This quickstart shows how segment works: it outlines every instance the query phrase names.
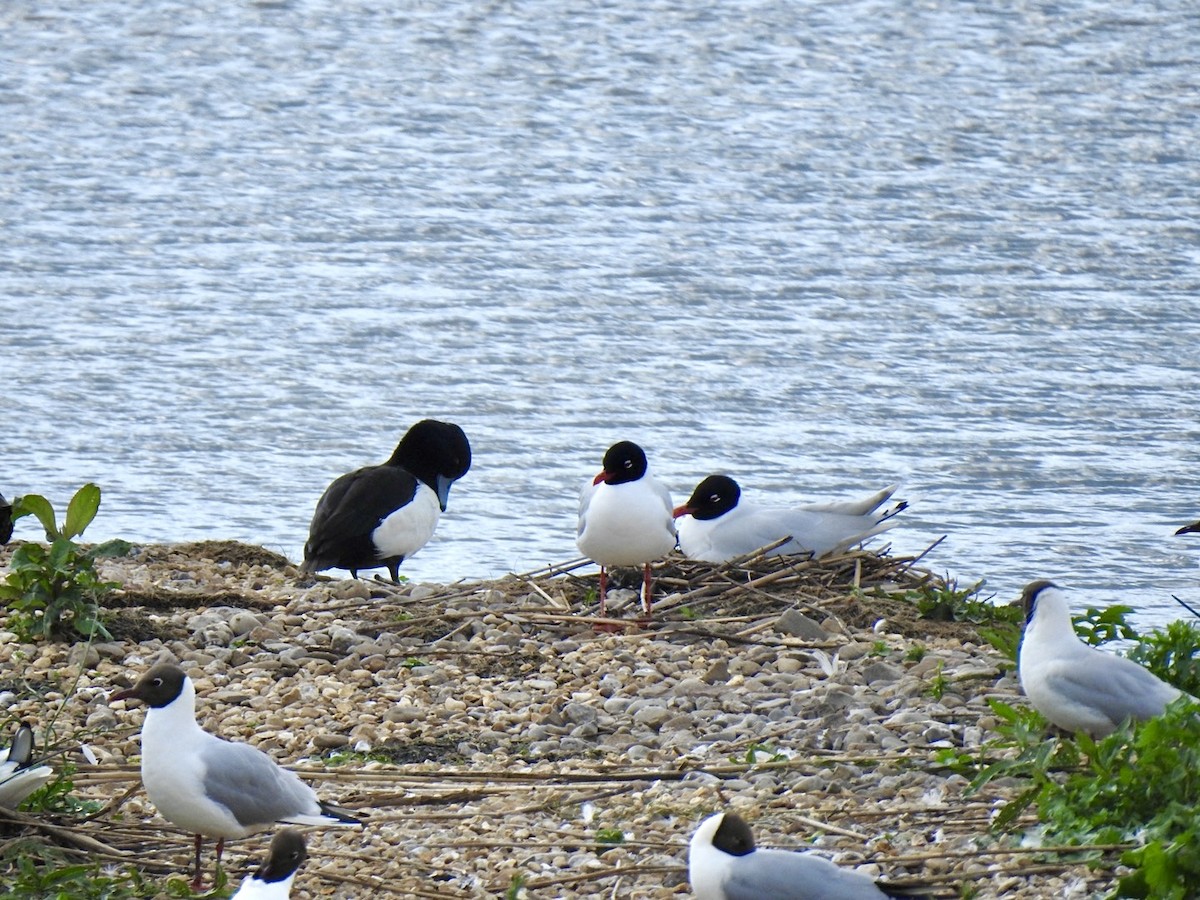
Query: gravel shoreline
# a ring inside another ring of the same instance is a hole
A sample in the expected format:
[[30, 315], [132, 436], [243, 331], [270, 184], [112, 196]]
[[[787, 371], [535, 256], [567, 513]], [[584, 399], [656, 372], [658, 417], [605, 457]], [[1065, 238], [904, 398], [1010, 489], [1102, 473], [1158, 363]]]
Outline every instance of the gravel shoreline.
[[[868, 594], [904, 590], [916, 567], [888, 565], [872, 577], [879, 556], [862, 552], [809, 568], [801, 584], [769, 571], [719, 570], [713, 579], [752, 585], [683, 604], [665, 598], [652, 624], [612, 634], [595, 631], [586, 614], [587, 589], [595, 590], [595, 567], [446, 586], [303, 577], [288, 561], [259, 547], [213, 543], [139, 547], [127, 558], [101, 561], [104, 576], [124, 586], [108, 602], [115, 640], [90, 646], [17, 642], [0, 613], [0, 707], [45, 731], [54, 715], [53, 737], [78, 765], [77, 793], [110, 804], [96, 819], [72, 827], [158, 878], [188, 869], [192, 840], [158, 817], [139, 788], [137, 735], [143, 712], [108, 704], [107, 696], [165, 657], [180, 660], [196, 683], [200, 724], [225, 737], [251, 741], [311, 780], [321, 797], [366, 815], [365, 829], [306, 830], [310, 856], [295, 882], [292, 897], [502, 897], [518, 879], [529, 898], [686, 897], [686, 839], [705, 815], [727, 804], [752, 822], [760, 846], [821, 847], [839, 861], [903, 885], [926, 885], [929, 896], [1030, 898], [1091, 896], [1111, 886], [1111, 872], [1028, 852], [980, 854], [1013, 846], [987, 833], [987, 823], [1012, 789], [999, 781], [968, 797], [966, 779], [935, 764], [939, 747], [978, 749], [995, 723], [987, 698], [1020, 703], [1014, 670], [966, 625], [927, 622], [905, 612], [911, 605]], [[233, 885], [270, 842], [268, 832], [229, 844], [225, 860]], [[672, 559], [658, 582], [682, 592], [712, 569]], [[83, 740], [95, 751], [94, 767], [76, 750]]]

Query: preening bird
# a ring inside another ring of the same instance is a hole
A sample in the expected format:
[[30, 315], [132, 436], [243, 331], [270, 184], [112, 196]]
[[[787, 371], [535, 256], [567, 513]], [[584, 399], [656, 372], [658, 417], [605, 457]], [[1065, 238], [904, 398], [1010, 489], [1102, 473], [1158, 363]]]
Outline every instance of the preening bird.
[[1125, 719], [1145, 720], [1162, 714], [1168, 704], [1181, 696], [1181, 692], [1132, 660], [1087, 645], [1076, 636], [1065, 594], [1055, 583], [1038, 579], [1026, 586], [1021, 598], [1025, 613], [1025, 627], [1018, 658], [1018, 673], [1021, 686], [1033, 707], [1054, 725], [1071, 732], [1083, 731], [1096, 738], [1112, 733]]
[[301, 571], [314, 572], [330, 568], [348, 569], [355, 578], [359, 569], [386, 567], [394, 584], [399, 582], [398, 566], [428, 542], [448, 501], [450, 486], [471, 468], [471, 446], [459, 425], [427, 419], [412, 425], [385, 464], [364, 467], [335, 479], [319, 500], [310, 527]]
[[159, 813], [172, 823], [195, 834], [195, 863], [194, 890], [201, 888], [201, 847], [204, 836], [217, 838], [216, 859], [219, 866], [225, 840], [244, 837], [279, 822], [302, 825], [343, 826], [363, 824], [346, 811], [320, 801], [310, 786], [256, 747], [219, 738], [203, 730], [195, 720], [195, 690], [192, 680], [176, 665], [165, 663], [154, 666], [129, 689], [112, 694], [111, 701], [136, 700], [149, 705], [141, 733], [141, 775], [147, 794]]
[[896, 515], [908, 506], [903, 500], [883, 509], [898, 487], [892, 485], [868, 497], [853, 501], [838, 501], [783, 508], [760, 507], [743, 499], [739, 484], [727, 475], [710, 475], [699, 483], [686, 503], [674, 509], [680, 549], [688, 558], [715, 563], [725, 562], [789, 537], [789, 541], [770, 552], [775, 555], [803, 554], [819, 557], [847, 549], [894, 526]]
[[622, 441], [610, 446], [603, 459], [603, 470], [583, 486], [580, 498], [577, 533], [577, 546], [581, 552], [600, 566], [599, 615], [604, 618], [607, 587], [607, 569], [616, 566], [643, 566], [643, 610], [649, 616], [652, 608], [652, 588], [650, 563], [668, 554], [675, 546], [676, 540], [670, 494], [650, 473], [647, 458], [641, 447], [631, 441]]

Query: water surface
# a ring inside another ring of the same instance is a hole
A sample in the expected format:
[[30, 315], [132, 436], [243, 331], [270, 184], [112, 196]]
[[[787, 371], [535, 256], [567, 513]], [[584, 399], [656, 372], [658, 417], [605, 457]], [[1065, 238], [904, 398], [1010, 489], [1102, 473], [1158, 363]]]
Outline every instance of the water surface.
[[733, 0], [705, 10], [688, 3], [418, 2], [17, 2], [0, 8], [0, 198], [1, 492], [43, 492], [60, 505], [87, 479], [105, 489], [101, 514], [87, 536], [162, 541], [236, 537], [299, 558], [315, 499], [336, 474], [385, 458], [410, 423], [427, 415], [460, 422], [474, 443], [475, 467], [457, 486], [434, 541], [403, 567], [410, 577], [441, 581], [487, 576], [572, 558], [577, 490], [615, 439], [636, 439], [681, 501], [704, 474], [727, 470], [759, 501], [781, 503], [858, 495], [900, 478], [913, 507], [890, 536], [896, 552], [915, 553], [945, 535], [926, 563], [1009, 600], [1033, 577], [1055, 577], [1082, 603], [1130, 602], [1155, 623], [1177, 616], [1171, 594], [1200, 601], [1200, 540], [1171, 534], [1200, 515], [1195, 401], [1200, 192], [1199, 20], [1186, 2], [1013, 4]]

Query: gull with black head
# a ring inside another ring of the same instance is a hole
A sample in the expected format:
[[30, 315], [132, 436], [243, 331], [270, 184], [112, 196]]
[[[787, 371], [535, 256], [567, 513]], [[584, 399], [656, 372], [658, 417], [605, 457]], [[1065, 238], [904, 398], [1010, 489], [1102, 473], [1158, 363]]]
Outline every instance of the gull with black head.
[[607, 569], [618, 566], [643, 566], [643, 610], [648, 617], [652, 609], [652, 587], [650, 563], [666, 555], [675, 547], [676, 539], [669, 491], [651, 474], [646, 454], [640, 446], [630, 441], [620, 441], [609, 448], [603, 459], [603, 470], [583, 486], [580, 497], [577, 532], [577, 546], [582, 553], [600, 566], [599, 601], [599, 617], [606, 616]]
[[817, 558], [850, 548], [894, 526], [896, 515], [908, 506], [904, 500], [885, 507], [898, 487], [892, 485], [860, 500], [827, 502], [787, 508], [762, 507], [743, 499], [740, 485], [728, 475], [709, 475], [699, 483], [686, 503], [674, 509], [680, 549], [689, 558], [712, 563], [725, 562], [790, 537], [789, 541], [772, 550], [772, 555], [810, 555]]
[[204, 836], [217, 838], [216, 859], [219, 866], [225, 840], [245, 837], [279, 822], [301, 825], [334, 826], [362, 825], [349, 812], [320, 801], [312, 788], [257, 747], [220, 738], [202, 730], [195, 718], [196, 693], [192, 680], [179, 666], [164, 662], [151, 668], [133, 687], [113, 694], [110, 702], [136, 700], [149, 705], [141, 733], [141, 775], [146, 792], [159, 813], [174, 824], [195, 834], [195, 890], [201, 886], [201, 849]]
[[303, 836], [295, 829], [285, 828], [276, 833], [272, 840], [266, 861], [252, 874], [244, 879], [232, 900], [288, 900], [296, 873], [307, 857], [307, 850]]
[[843, 868], [814, 852], [757, 848], [750, 826], [738, 814], [722, 811], [707, 818], [697, 828], [690, 841], [688, 859], [689, 880], [696, 900], [884, 900], [901, 895], [887, 892], [869, 876]]

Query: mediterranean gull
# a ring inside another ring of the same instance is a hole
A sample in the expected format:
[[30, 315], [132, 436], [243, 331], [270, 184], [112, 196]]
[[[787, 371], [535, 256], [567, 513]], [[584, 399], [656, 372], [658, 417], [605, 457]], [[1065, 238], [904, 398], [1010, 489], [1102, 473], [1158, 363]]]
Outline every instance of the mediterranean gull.
[[112, 694], [111, 701], [136, 700], [149, 704], [141, 734], [141, 775], [148, 796], [161, 815], [179, 827], [195, 833], [195, 890], [201, 885], [200, 852], [204, 835], [217, 838], [216, 856], [219, 865], [225, 839], [244, 837], [278, 822], [323, 826], [362, 825], [346, 811], [320, 802], [312, 788], [257, 747], [225, 740], [202, 730], [195, 718], [195, 691], [192, 680], [176, 665], [164, 663], [153, 666], [132, 688]]
[[855, 501], [840, 501], [787, 508], [764, 508], [742, 500], [740, 485], [727, 475], [711, 475], [699, 483], [686, 503], [673, 511], [677, 524], [680, 549], [688, 558], [719, 564], [789, 537], [793, 539], [770, 551], [775, 555], [803, 554], [818, 557], [849, 548], [895, 525], [894, 516], [908, 506], [903, 500], [881, 510], [898, 486], [892, 485], [868, 497]]
[[427, 543], [447, 505], [450, 486], [470, 469], [471, 458], [470, 444], [459, 425], [428, 419], [411, 426], [385, 464], [364, 467], [336, 478], [321, 496], [312, 519], [301, 570], [309, 573], [331, 568], [347, 569], [355, 579], [359, 569], [386, 567], [394, 584], [399, 582], [398, 566]]
[[676, 538], [669, 492], [649, 471], [647, 458], [641, 447], [631, 441], [622, 441], [610, 446], [604, 457], [602, 471], [583, 486], [579, 503], [577, 546], [582, 553], [600, 566], [599, 615], [604, 618], [607, 586], [607, 569], [616, 566], [643, 566], [643, 609], [648, 617], [652, 608], [651, 562], [668, 554], [675, 546]]

